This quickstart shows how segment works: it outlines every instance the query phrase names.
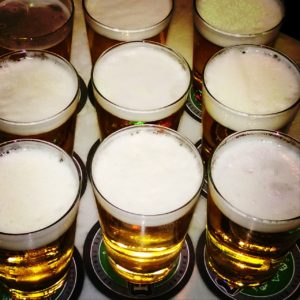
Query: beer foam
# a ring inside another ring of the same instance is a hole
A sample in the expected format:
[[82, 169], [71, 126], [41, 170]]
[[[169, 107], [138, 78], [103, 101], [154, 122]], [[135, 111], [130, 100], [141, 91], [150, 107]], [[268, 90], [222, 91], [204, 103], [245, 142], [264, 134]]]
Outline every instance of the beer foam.
[[[71, 207], [76, 199], [79, 188], [79, 181], [77, 173], [74, 176], [74, 170], [69, 167], [70, 162], [63, 158], [60, 153], [52, 152], [47, 149], [31, 148], [20, 148], [11, 150], [1, 154], [0, 159], [1, 180], [0, 181], [1, 201], [0, 220], [0, 232], [1, 246], [5, 246], [5, 242], [1, 239], [1, 233], [12, 234], [21, 234], [36, 231], [44, 228], [52, 224], [61, 218]], [[63, 232], [68, 228], [65, 222], [73, 222], [66, 219], [57, 229], [58, 232]], [[51, 235], [47, 235], [46, 231], [41, 233], [42, 237], [39, 238], [45, 241], [49, 238], [51, 242]], [[34, 238], [29, 244], [33, 244], [36, 242]], [[22, 247], [21, 243], [15, 247]]]
[[281, 2], [277, 0], [198, 0], [196, 3], [196, 9], [203, 20], [196, 19], [195, 25], [199, 31], [210, 41], [222, 47], [231, 46], [235, 44], [249, 43], [256, 44], [269, 44], [279, 32], [281, 22], [284, 16], [284, 9]]
[[[162, 119], [161, 112], [164, 118], [170, 114], [170, 108], [173, 113], [179, 109], [185, 102], [190, 85], [191, 76], [189, 67], [183, 58], [178, 57], [173, 51], [155, 44], [141, 42], [126, 43], [112, 49], [99, 58], [95, 65], [92, 76], [95, 87], [95, 95], [100, 105], [110, 112], [122, 118], [129, 120], [137, 120], [150, 121]], [[130, 113], [136, 113], [138, 116], [129, 116]]]
[[[153, 215], [166, 214], [158, 217], [152, 225], [166, 224], [183, 215], [192, 207], [187, 203], [191, 201], [192, 206], [196, 202], [191, 200], [196, 199], [199, 195], [203, 174], [203, 167], [199, 153], [190, 146], [187, 146], [175, 137], [165, 132], [156, 132], [152, 130], [142, 130], [137, 127], [117, 135], [100, 145], [93, 159], [92, 170], [93, 181], [100, 193], [96, 199], [112, 214], [128, 223], [138, 224], [135, 219], [136, 217], [139, 223], [141, 218], [132, 214]], [[130, 215], [107, 206], [101, 195], [106, 199], [113, 205], [126, 212], [133, 213]], [[177, 212], [171, 213], [186, 205], [188, 206]], [[144, 222], [149, 222], [146, 217]]]
[[[169, 0], [154, 0], [150, 1], [146, 0], [116, 0], [112, 1], [108, 0], [100, 0], [95, 1], [91, 0], [86, 0], [84, 4], [88, 14], [93, 18], [88, 20], [88, 21], [95, 31], [100, 34], [119, 41], [132, 41], [145, 39], [157, 35], [168, 25], [173, 7], [173, 1]], [[94, 20], [98, 20], [99, 24], [95, 24]]]
[[[260, 231], [283, 231], [300, 225], [300, 203], [299, 199], [300, 191], [300, 148], [285, 140], [279, 138], [275, 135], [261, 134], [259, 136], [255, 135], [242, 136], [224, 144], [219, 150], [215, 152], [212, 162], [212, 177], [216, 187], [220, 194], [233, 206], [239, 211], [257, 219], [251, 220], [241, 217], [239, 212], [228, 208], [223, 199], [215, 193], [213, 197], [218, 207], [232, 220], [244, 227]], [[296, 223], [287, 224], [275, 223], [279, 220], [289, 220], [297, 217]], [[275, 221], [273, 223], [263, 222], [259, 219]], [[210, 185], [210, 192], [212, 188]]]
[[[219, 123], [236, 131], [253, 128], [278, 129], [286, 125], [289, 121], [295, 110], [288, 110], [300, 99], [300, 77], [298, 68], [284, 56], [268, 48], [264, 48], [253, 46], [236, 46], [223, 51], [211, 59], [204, 71], [204, 80], [205, 84], [204, 97], [204, 102], [208, 111]], [[239, 119], [238, 114], [249, 114]], [[212, 95], [217, 101], [213, 100]], [[275, 115], [270, 114], [282, 113]]]
[[[0, 63], [0, 118], [9, 122], [24, 123], [29, 123], [40, 122], [46, 119], [55, 118], [50, 125], [50, 130], [65, 122], [77, 107], [72, 107], [71, 112], [63, 113], [62, 115], [58, 115], [71, 105], [78, 93], [78, 80], [76, 72], [68, 66], [67, 67], [56, 59], [48, 59], [42, 56], [29, 56], [17, 61], [3, 59]], [[7, 130], [17, 134], [22, 134], [22, 128], [14, 128], [8, 126]], [[41, 130], [41, 124], [37, 124], [33, 130]], [[4, 126], [0, 119], [0, 127]], [[45, 131], [49, 130], [48, 127]]]

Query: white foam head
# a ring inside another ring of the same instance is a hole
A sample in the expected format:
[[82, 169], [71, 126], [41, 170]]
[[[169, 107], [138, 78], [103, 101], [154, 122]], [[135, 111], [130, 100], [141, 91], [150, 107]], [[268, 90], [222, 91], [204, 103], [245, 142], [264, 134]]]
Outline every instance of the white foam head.
[[[287, 136], [281, 135], [276, 132], [262, 131], [256, 131], [242, 132], [232, 135], [219, 146], [214, 153], [210, 167], [209, 184], [209, 190], [216, 204], [225, 215], [238, 224], [246, 228], [251, 228], [251, 230], [267, 232], [277, 232], [284, 231], [295, 228], [300, 225], [300, 203], [299, 199], [300, 191], [300, 143]], [[212, 185], [211, 177], [215, 185]]]
[[100, 105], [106, 110], [116, 116], [123, 119], [137, 121], [154, 121], [162, 119], [172, 114], [180, 109], [185, 103], [191, 83], [191, 72], [188, 64], [183, 57], [172, 50], [159, 44], [147, 42], [132, 42], [120, 44], [111, 48], [102, 55], [96, 62], [92, 72], [92, 78], [95, 96]]
[[268, 45], [276, 38], [279, 32], [281, 23], [284, 16], [284, 8], [280, 0], [275, 0], [197, 0], [195, 3], [194, 23], [197, 29], [205, 38], [213, 43], [222, 47], [226, 47], [238, 44], [247, 44]]
[[101, 35], [117, 41], [134, 41], [146, 39], [157, 35], [165, 29], [169, 23], [171, 19], [174, 7], [174, 0], [154, 0], [150, 1], [146, 0], [93, 0], [85, 0], [83, 3], [86, 14], [85, 14], [88, 24], [92, 27], [94, 31]]
[[241, 45], [227, 48], [220, 51], [210, 59], [205, 68], [204, 75], [203, 102], [210, 115], [219, 123], [235, 131], [251, 129], [278, 129], [282, 128], [288, 124], [294, 116], [299, 106], [300, 92], [300, 75], [298, 66], [284, 55], [271, 48], [252, 45]]
[[[81, 185], [81, 173], [71, 158], [64, 151], [49, 143], [35, 140], [20, 140], [16, 142], [2, 144], [0, 151], [0, 168], [1, 176], [0, 185], [1, 197], [0, 202], [1, 206], [0, 215], [0, 247], [10, 249], [18, 250], [33, 249], [49, 243], [61, 236], [70, 226], [73, 222], [76, 216]], [[28, 237], [27, 233], [31, 233], [31, 238]]]
[[104, 140], [97, 149], [92, 161], [91, 174], [97, 200], [103, 207], [116, 217], [127, 223], [138, 224], [142, 222], [146, 226], [156, 226], [174, 221], [188, 212], [198, 199], [202, 183], [203, 169], [201, 158], [196, 148], [187, 140], [174, 131], [160, 126], [144, 126], [128, 127], [113, 134]]
[[77, 74], [72, 65], [62, 58], [48, 52], [38, 51], [28, 51], [26, 52], [17, 52], [3, 56], [0, 60], [0, 129], [13, 134], [22, 135], [38, 134], [49, 131], [58, 127], [66, 121], [75, 111], [79, 101], [80, 93]]

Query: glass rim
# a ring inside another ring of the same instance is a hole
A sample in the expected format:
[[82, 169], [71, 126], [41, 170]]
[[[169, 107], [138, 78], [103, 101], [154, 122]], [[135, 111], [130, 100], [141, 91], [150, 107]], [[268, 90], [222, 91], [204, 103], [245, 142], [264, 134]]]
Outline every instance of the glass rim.
[[[137, 41], [121, 42], [114, 45], [105, 50], [98, 58], [95, 63], [92, 67], [92, 71], [91, 82], [93, 87], [96, 91], [99, 96], [106, 102], [120, 110], [138, 114], [142, 115], [147, 114], [158, 112], [176, 105], [186, 96], [187, 96], [192, 86], [192, 72], [188, 62], [183, 55], [169, 47], [156, 42], [143, 40], [144, 41]], [[98, 61], [99, 61], [109, 52], [115, 48], [125, 46], [131, 44], [147, 44], [163, 49], [163, 51], [168, 52], [173, 56], [177, 58], [178, 62], [181, 62], [181, 65], [184, 66], [187, 71], [189, 78], [189, 83], [186, 90], [179, 98], [168, 104], [161, 107], [149, 109], [135, 109], [124, 106], [117, 104], [110, 100], [100, 92], [94, 81], [94, 71]], [[96, 101], [100, 104], [96, 98]]]
[[87, 9], [86, 4], [87, 0], [82, 0], [82, 5], [84, 12], [88, 17], [100, 27], [112, 32], [123, 33], [137, 33], [147, 31], [155, 28], [162, 24], [170, 18], [174, 12], [175, 8], [175, 0], [171, 0], [172, 3], [171, 8], [168, 14], [162, 19], [154, 24], [147, 27], [134, 29], [126, 29], [118, 28], [107, 25], [102, 22], [95, 19]]
[[76, 195], [74, 200], [71, 205], [63, 215], [55, 221], [48, 225], [42, 228], [28, 232], [14, 233], [8, 233], [0, 231], [0, 235], [7, 236], [13, 236], [20, 237], [41, 232], [50, 228], [56, 225], [68, 215], [77, 204], [81, 197], [82, 180], [83, 176], [81, 169], [79, 165], [65, 150], [54, 144], [50, 142], [44, 140], [29, 138], [21, 138], [0, 143], [0, 149], [11, 144], [12, 145], [20, 145], [29, 143], [32, 144], [42, 144], [44, 148], [45, 146], [49, 148], [55, 149], [56, 152], [61, 152], [64, 157], [68, 157], [68, 159], [74, 166], [77, 172], [78, 180], [78, 186]]
[[[10, 35], [9, 38], [7, 37], [4, 38], [7, 39], [15, 41], [20, 41], [20, 40], [24, 41], [29, 40], [35, 42], [33, 41], [38, 41], [39, 39], [43, 39], [53, 35], [55, 34], [70, 23], [73, 22], [74, 16], [75, 7], [74, 2], [73, 0], [69, 0], [70, 5], [70, 9], [68, 11], [70, 12], [70, 16], [68, 18], [60, 27], [53, 31], [49, 33], [42, 35], [30, 37], [17, 37]], [[60, 2], [62, 2], [61, 0]]]
[[[165, 216], [170, 215], [183, 209], [184, 208], [189, 206], [201, 191], [204, 183], [204, 167], [202, 159], [199, 152], [193, 143], [186, 137], [182, 135], [178, 132], [170, 128], [159, 125], [151, 124], [145, 124], [141, 125], [133, 125], [125, 127], [114, 132], [98, 144], [91, 157], [89, 174], [90, 172], [90, 180], [93, 186], [101, 197], [107, 204], [115, 209], [124, 213], [128, 215], [145, 218], [153, 218]], [[195, 155], [195, 157], [198, 162], [202, 167], [202, 176], [201, 183], [195, 193], [191, 196], [189, 200], [179, 207], [170, 211], [164, 212], [165, 213], [149, 214], [135, 213], [121, 208], [110, 202], [100, 191], [94, 180], [93, 173], [93, 162], [97, 151], [101, 151], [101, 147], [117, 136], [123, 134], [128, 131], [137, 130], [151, 130], [151, 128], [153, 132], [157, 132], [159, 133], [163, 132], [173, 136], [177, 139], [182, 141]]]
[[231, 112], [236, 115], [244, 116], [252, 118], [264, 118], [274, 116], [291, 110], [297, 106], [300, 102], [300, 97], [293, 103], [288, 107], [282, 110], [277, 112], [265, 113], [257, 114], [259, 113], [249, 113], [237, 110], [228, 106], [224, 104], [213, 95], [207, 86], [205, 79], [205, 72], [209, 63], [215, 59], [218, 55], [222, 55], [225, 52], [229, 51], [234, 48], [235, 49], [250, 48], [265, 49], [278, 55], [279, 55], [285, 59], [300, 73], [300, 67], [289, 57], [285, 54], [278, 50], [272, 47], [266, 45], [244, 44], [232, 45], [234, 46], [225, 47], [221, 49], [213, 55], [210, 58], [205, 64], [203, 71], [203, 84], [207, 92], [210, 96], [215, 102], [226, 110]]
[[196, 14], [197, 18], [201, 20], [206, 26], [212, 30], [221, 34], [224, 36], [227, 36], [239, 38], [248, 38], [261, 36], [266, 35], [275, 30], [278, 28], [280, 28], [283, 22], [285, 13], [284, 5], [279, 1], [278, 0], [278, 4], [281, 6], [282, 12], [283, 12], [282, 17], [279, 23], [273, 27], [264, 31], [255, 33], [243, 33], [245, 34], [239, 33], [235, 33], [227, 32], [221, 29], [215, 27], [204, 19], [199, 12], [196, 4], [197, 0], [193, 0], [193, 5], [194, 11]]
[[212, 165], [215, 154], [219, 150], [229, 142], [237, 138], [243, 138], [243, 136], [256, 135], [262, 135], [271, 136], [282, 139], [285, 143], [292, 144], [300, 150], [300, 142], [294, 138], [284, 133], [277, 131], [273, 130], [255, 129], [246, 130], [235, 132], [228, 136], [218, 145], [213, 154], [209, 159], [207, 167], [207, 173], [208, 179], [214, 190], [217, 194], [221, 201], [223, 203], [233, 211], [249, 220], [250, 219], [260, 223], [268, 224], [286, 224], [298, 220], [300, 221], [300, 214], [297, 216], [292, 218], [279, 220], [265, 219], [253, 216], [244, 212], [240, 209], [236, 207], [222, 195], [215, 183], [213, 179], [212, 172]]
[[39, 120], [29, 121], [23, 121], [9, 120], [0, 116], [0, 129], [1, 127], [1, 123], [10, 124], [20, 126], [30, 126], [39, 125], [57, 118], [69, 109], [74, 103], [78, 99], [79, 104], [79, 97], [81, 92], [80, 89], [80, 81], [78, 73], [75, 68], [68, 60], [61, 56], [55, 53], [51, 52], [47, 50], [28, 50], [19, 50], [11, 52], [5, 54], [0, 56], [0, 63], [5, 62], [5, 59], [10, 60], [9, 57], [16, 55], [20, 55], [23, 59], [27, 57], [26, 53], [30, 54], [29, 57], [35, 57], [34, 53], [39, 53], [40, 58], [41, 57], [46, 54], [51, 60], [51, 57], [55, 57], [59, 61], [61, 61], [64, 65], [68, 67], [76, 78], [77, 87], [76, 92], [71, 100], [66, 107], [59, 111], [53, 115]]

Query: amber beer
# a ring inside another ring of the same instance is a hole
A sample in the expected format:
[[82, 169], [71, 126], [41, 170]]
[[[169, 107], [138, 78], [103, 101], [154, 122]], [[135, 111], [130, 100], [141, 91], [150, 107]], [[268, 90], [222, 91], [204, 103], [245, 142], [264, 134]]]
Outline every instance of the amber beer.
[[91, 158], [91, 179], [97, 203], [104, 242], [107, 252], [109, 261], [115, 271], [127, 281], [142, 284], [150, 284], [162, 280], [171, 272], [176, 264], [186, 236], [195, 206], [198, 200], [202, 184], [203, 172], [203, 165], [198, 151], [190, 141], [175, 131], [161, 126], [153, 125], [141, 125], [128, 127], [113, 133], [100, 144]]
[[300, 204], [299, 200], [300, 188], [300, 143], [287, 135], [275, 131], [251, 130], [232, 134], [221, 143], [216, 150], [209, 165], [208, 176], [209, 181], [207, 214], [206, 263], [208, 267], [217, 277], [226, 281], [229, 285], [238, 287], [259, 285], [273, 277], [285, 257], [300, 237]]
[[110, 48], [101, 55], [94, 66], [91, 79], [94, 98], [94, 102], [98, 116], [99, 124], [103, 139], [114, 131], [124, 127], [137, 124], [149, 123], [153, 123], [169, 127], [176, 130], [191, 86], [191, 73], [189, 65], [183, 57], [171, 49], [165, 46], [156, 43], [143, 41], [145, 42], [134, 42], [122, 43]]
[[74, 16], [74, 4], [72, 0], [23, 0], [19, 1], [11, 0], [6, 0], [0, 2], [0, 55], [13, 51], [28, 49], [35, 50], [47, 50], [58, 54], [70, 61], [73, 20]]
[[146, 0], [123, 0], [119, 1], [101, 0], [83, 0], [83, 6], [87, 27], [87, 31], [91, 55], [93, 64], [104, 51], [118, 43], [132, 41], [149, 40], [165, 44], [167, 35], [168, 28], [174, 9], [174, 0], [154, 0], [150, 1]]
[[61, 147], [71, 155], [73, 149], [77, 109], [80, 97], [79, 83], [77, 73], [72, 65], [66, 60], [61, 57], [49, 52], [48, 51], [24, 51], [14, 52], [0, 57], [0, 142], [11, 140], [18, 138], [35, 138], [45, 140], [53, 143]]
[[202, 88], [202, 76], [205, 64], [213, 54], [225, 47], [241, 44], [272, 45], [279, 33], [284, 13], [284, 8], [281, 0], [253, 0], [249, 1], [241, 0], [194, 0], [193, 4], [194, 34], [193, 65], [194, 86], [197, 95]]
[[80, 169], [70, 156], [60, 148], [48, 142], [38, 140], [23, 139], [0, 144], [0, 170], [1, 174], [0, 189], [1, 197], [0, 202], [1, 206], [0, 215], [0, 281], [6, 287], [11, 299], [47, 299], [53, 295], [64, 285], [73, 253], [77, 211], [78, 211], [82, 177]]
[[210, 59], [204, 70], [203, 91], [203, 97], [204, 109], [202, 118], [203, 130], [202, 156], [206, 162], [218, 144], [227, 136], [236, 131], [252, 129], [259, 129], [280, 130], [286, 132], [300, 105], [300, 75], [298, 66], [286, 56], [272, 48], [266, 46], [240, 45], [222, 49]]

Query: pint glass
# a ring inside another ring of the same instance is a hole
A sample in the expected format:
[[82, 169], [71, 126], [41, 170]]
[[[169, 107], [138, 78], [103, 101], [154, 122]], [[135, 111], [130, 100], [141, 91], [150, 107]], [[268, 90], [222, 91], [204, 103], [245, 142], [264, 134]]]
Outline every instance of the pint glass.
[[122, 0], [118, 1], [104, 0], [83, 0], [83, 8], [87, 26], [87, 31], [92, 61], [93, 65], [97, 59], [105, 50], [118, 43], [123, 42], [133, 41], [150, 40], [164, 44], [165, 43], [169, 24], [174, 10], [174, 0]]
[[212, 57], [205, 67], [203, 81], [203, 100], [204, 108], [202, 117], [203, 133], [202, 155], [206, 162], [216, 147], [224, 138], [235, 131], [239, 131], [251, 129], [259, 129], [278, 130], [286, 132], [299, 107], [300, 101], [300, 75], [298, 66], [283, 54], [267, 46], [245, 45], [239, 45], [231, 47], [224, 48]]
[[239, 44], [271, 45], [278, 36], [284, 14], [284, 8], [281, 0], [194, 0], [193, 6], [194, 22], [194, 38], [193, 61], [193, 72], [194, 86], [197, 96], [202, 88], [202, 77], [204, 66], [210, 57], [222, 48]]
[[203, 174], [203, 167], [201, 158], [198, 151], [190, 141], [175, 131], [161, 126], [153, 125], [143, 125], [124, 128], [110, 135], [96, 149], [91, 159], [91, 180], [98, 208], [100, 223], [109, 261], [113, 269], [122, 277], [131, 282], [141, 284], [150, 284], [164, 279], [176, 266], [201, 189]]
[[0, 171], [1, 175], [0, 188], [1, 197], [0, 224], [0, 280], [8, 292], [10, 299], [47, 299], [52, 296], [64, 285], [73, 253], [77, 211], [78, 211], [82, 177], [80, 169], [70, 156], [60, 148], [48, 142], [37, 140], [22, 139], [0, 144]]
[[176, 130], [178, 126], [191, 85], [191, 71], [189, 66], [185, 59], [179, 54], [167, 47], [157, 43], [141, 41], [139, 42], [131, 42], [119, 44], [110, 48], [100, 56], [93, 67], [91, 79], [95, 107], [97, 112], [100, 129], [103, 138], [115, 131], [124, 127], [137, 124], [149, 123], [153, 123], [169, 127]]
[[300, 237], [300, 203], [299, 199], [300, 191], [300, 143], [287, 135], [275, 131], [251, 130], [232, 134], [220, 144], [214, 153], [208, 167], [208, 196], [206, 242], [206, 265], [219, 278], [225, 280], [229, 285], [241, 287], [259, 285], [273, 277], [285, 257]]
[[45, 140], [53, 143], [59, 146], [70, 154], [73, 150], [77, 110], [80, 97], [79, 81], [77, 73], [73, 66], [66, 60], [61, 57], [49, 52], [43, 51], [22, 51], [14, 52], [0, 57], [0, 142], [11, 140], [18, 138], [35, 138]]
[[14, 51], [27, 49], [38, 50], [47, 50], [58, 54], [70, 61], [71, 44], [74, 12], [74, 5], [72, 0], [2, 0], [0, 3], [0, 55], [4, 54], [10, 51]]

